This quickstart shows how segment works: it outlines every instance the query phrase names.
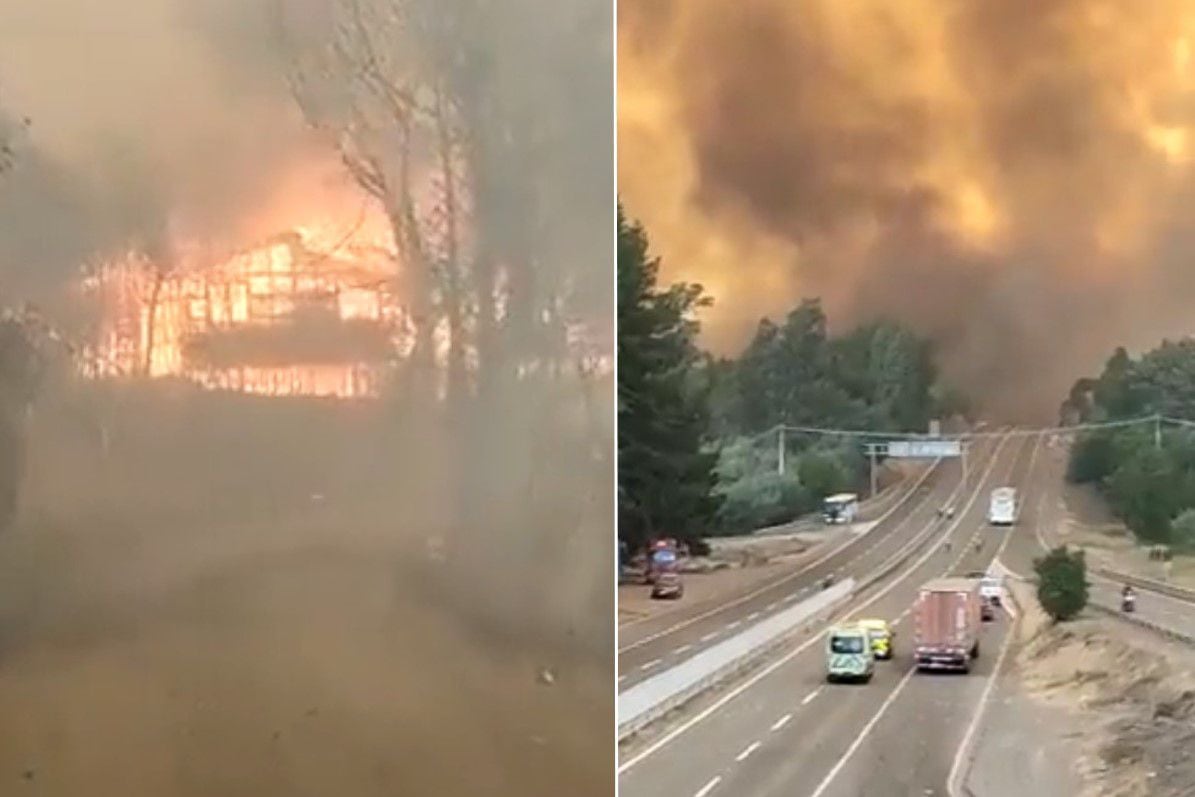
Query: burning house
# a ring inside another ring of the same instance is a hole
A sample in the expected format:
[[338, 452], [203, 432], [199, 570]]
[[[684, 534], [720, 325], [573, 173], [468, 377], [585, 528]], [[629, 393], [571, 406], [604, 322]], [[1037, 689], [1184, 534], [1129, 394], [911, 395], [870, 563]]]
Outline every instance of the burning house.
[[94, 340], [93, 376], [128, 375], [184, 378], [206, 387], [275, 396], [369, 397], [377, 394], [388, 368], [409, 344], [404, 315], [395, 294], [396, 265], [392, 253], [376, 245], [342, 242], [328, 247], [310, 232], [300, 230], [281, 234], [217, 259], [199, 251], [181, 252], [169, 269], [137, 252], [94, 269], [83, 288], [100, 315]]

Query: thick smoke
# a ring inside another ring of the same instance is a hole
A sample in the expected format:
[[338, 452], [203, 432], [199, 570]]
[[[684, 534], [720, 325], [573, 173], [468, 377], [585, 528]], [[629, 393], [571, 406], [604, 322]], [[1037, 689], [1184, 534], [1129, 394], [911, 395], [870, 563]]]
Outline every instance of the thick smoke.
[[0, 250], [0, 276], [8, 298], [45, 295], [76, 274], [83, 261], [132, 244], [166, 257], [171, 241], [198, 236], [215, 245], [243, 243], [251, 211], [273, 200], [282, 175], [321, 156], [292, 104], [269, 32], [271, 2], [141, 0], [101, 5], [83, 0], [50, 0], [36, 3], [2, 0], [0, 4], [0, 80], [4, 109], [13, 117], [29, 117], [30, 124], [10, 178], [0, 182], [0, 205], [10, 211], [3, 216], [4, 245]]
[[1195, 3], [1173, 0], [1140, 7], [1087, 0], [858, 3], [764, 0], [734, 6], [704, 1], [624, 5], [620, 19], [620, 187], [631, 212], [644, 218], [674, 277], [704, 281], [719, 300], [709, 320], [711, 345], [734, 350], [761, 314], [782, 312], [800, 295], [822, 295], [839, 325], [883, 314], [910, 321], [936, 338], [947, 370], [994, 415], [1020, 420], [1049, 420], [1071, 380], [1095, 367], [1114, 345], [1150, 346], [1161, 336], [1191, 333], [1189, 307], [1195, 288], [1187, 266], [1192, 178], [1189, 137], [1195, 118], [1191, 49], [1195, 44]]

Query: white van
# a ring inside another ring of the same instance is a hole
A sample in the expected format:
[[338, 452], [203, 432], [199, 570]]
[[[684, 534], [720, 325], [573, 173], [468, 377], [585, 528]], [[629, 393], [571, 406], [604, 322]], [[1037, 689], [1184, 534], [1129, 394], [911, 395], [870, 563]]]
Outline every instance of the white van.
[[992, 491], [988, 515], [988, 522], [993, 525], [1014, 525], [1017, 519], [1017, 499], [1015, 487], [1001, 487]]

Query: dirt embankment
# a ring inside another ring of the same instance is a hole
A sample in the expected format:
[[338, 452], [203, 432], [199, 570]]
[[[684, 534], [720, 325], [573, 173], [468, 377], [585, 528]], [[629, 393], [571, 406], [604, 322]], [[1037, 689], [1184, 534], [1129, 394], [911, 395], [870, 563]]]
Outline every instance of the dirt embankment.
[[1074, 732], [1084, 753], [1076, 765], [1088, 786], [1085, 797], [1188, 797], [1195, 794], [1195, 759], [1189, 753], [1195, 743], [1195, 652], [1109, 618], [1091, 616], [1063, 625], [1055, 625], [1042, 615], [1030, 590], [1017, 592], [1026, 610], [1020, 632], [1023, 644], [1014, 664], [1030, 696], [1080, 717]]

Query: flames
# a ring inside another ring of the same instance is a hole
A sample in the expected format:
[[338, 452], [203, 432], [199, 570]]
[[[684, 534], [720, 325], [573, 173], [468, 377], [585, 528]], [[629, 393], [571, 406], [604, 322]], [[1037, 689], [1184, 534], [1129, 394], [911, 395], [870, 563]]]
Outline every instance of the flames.
[[[155, 262], [142, 252], [132, 251], [94, 267], [81, 287], [100, 316], [87, 360], [91, 377], [130, 375], [184, 378], [206, 387], [273, 396], [367, 397], [377, 395], [389, 364], [410, 349], [410, 327], [397, 292], [398, 265], [387, 241], [384, 217], [358, 202], [355, 213], [342, 205], [313, 222], [291, 225], [288, 230], [227, 251], [213, 252], [211, 243], [174, 244], [171, 264]], [[297, 208], [291, 192], [283, 191], [284, 201], [244, 226], [253, 230], [282, 223], [286, 211]]]

